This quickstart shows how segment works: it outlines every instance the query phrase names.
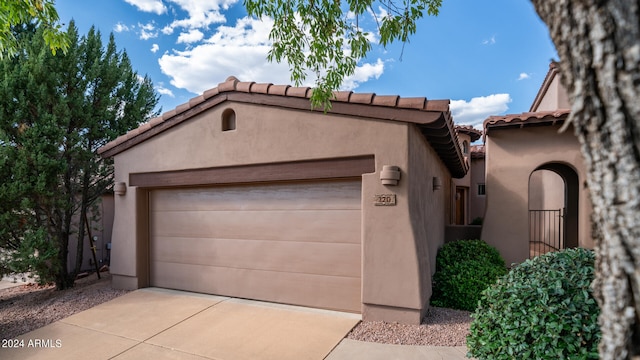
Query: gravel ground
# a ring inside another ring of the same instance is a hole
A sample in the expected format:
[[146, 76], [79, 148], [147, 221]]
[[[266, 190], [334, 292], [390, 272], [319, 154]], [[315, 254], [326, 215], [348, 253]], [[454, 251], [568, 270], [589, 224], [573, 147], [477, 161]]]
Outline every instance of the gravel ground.
[[125, 290], [116, 290], [111, 288], [110, 273], [102, 272], [100, 281], [94, 273], [76, 281], [75, 286], [71, 289], [56, 292], [54, 285], [41, 286], [34, 284], [23, 285], [0, 290], [0, 339], [10, 339], [39, 328], [127, 293]]
[[469, 312], [465, 311], [432, 307], [422, 321], [422, 325], [409, 325], [396, 323], [374, 322], [360, 322], [347, 336], [347, 338], [357, 340], [388, 344], [407, 345], [455, 346], [466, 346], [466, 339], [472, 319]]
[[[102, 279], [98, 280], [95, 274], [76, 281], [74, 288], [62, 291], [55, 291], [54, 285], [42, 286], [31, 284], [0, 290], [0, 339], [10, 339], [39, 328], [127, 293], [125, 290], [116, 290], [111, 287], [111, 277], [109, 273], [101, 273]], [[421, 325], [410, 325], [380, 322], [360, 322], [346, 337], [350, 339], [389, 344], [449, 346], [465, 346], [471, 320], [469, 312], [442, 308], [431, 308]]]

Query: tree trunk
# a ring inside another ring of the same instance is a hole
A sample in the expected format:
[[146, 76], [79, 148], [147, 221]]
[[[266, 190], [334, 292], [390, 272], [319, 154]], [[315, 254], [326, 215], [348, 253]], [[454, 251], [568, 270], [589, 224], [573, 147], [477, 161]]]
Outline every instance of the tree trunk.
[[601, 310], [599, 321], [602, 333], [599, 349], [601, 359], [629, 359], [640, 355], [640, 114], [640, 0], [532, 0], [537, 12], [547, 25], [560, 57], [560, 70], [572, 104], [572, 113], [568, 121], [574, 125], [588, 171], [587, 181], [593, 206], [593, 234], [596, 246], [596, 278], [593, 285]]

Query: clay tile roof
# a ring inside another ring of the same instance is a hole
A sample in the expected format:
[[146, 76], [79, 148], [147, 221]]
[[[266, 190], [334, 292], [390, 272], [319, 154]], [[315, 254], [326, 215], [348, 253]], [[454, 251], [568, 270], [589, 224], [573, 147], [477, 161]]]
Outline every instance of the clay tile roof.
[[291, 87], [288, 85], [272, 85], [268, 90], [268, 94], [285, 96], [288, 88]]
[[470, 149], [470, 154], [472, 159], [484, 158], [486, 154], [485, 146], [483, 145], [472, 145]]
[[367, 104], [371, 104], [372, 100], [375, 95], [376, 94], [370, 93], [352, 93], [349, 99], [349, 102], [354, 103]]
[[161, 116], [163, 120], [167, 120], [171, 118], [177, 114], [175, 113], [177, 113], [175, 109], [172, 109], [162, 114]]
[[348, 102], [350, 101], [350, 97], [353, 92], [351, 91], [335, 91], [333, 92], [334, 96], [334, 100], [336, 101], [343, 102]]
[[469, 125], [456, 125], [455, 127], [457, 132], [460, 133], [470, 136], [472, 142], [477, 141], [482, 135], [482, 131], [475, 129], [473, 126]]
[[271, 83], [254, 83], [251, 88], [251, 92], [254, 93], [256, 93], [267, 94], [269, 89], [272, 85]]
[[306, 98], [311, 95], [310, 94], [310, 88], [308, 87], [288, 87], [286, 95], [288, 96], [304, 98]]
[[205, 91], [203, 94], [203, 96], [205, 100], [210, 98], [219, 94], [219, 89], [216, 87]]
[[236, 90], [241, 92], [245, 92], [247, 93], [251, 92], [251, 86], [256, 82], [238, 82], [236, 85]]
[[190, 99], [188, 103], [190, 107], [194, 107], [201, 103], [205, 101], [205, 99], [203, 95], [201, 95]]
[[239, 81], [238, 79], [233, 76], [231, 76], [227, 78], [225, 82], [219, 84], [217, 88], [220, 93], [228, 91], [232, 91], [236, 90], [236, 85]]
[[425, 107], [426, 110], [441, 111], [448, 111], [449, 109], [450, 101], [448, 100], [430, 100], [432, 101], [427, 101]]
[[484, 121], [484, 136], [488, 135], [490, 129], [513, 127], [517, 127], [519, 128], [533, 126], [549, 126], [563, 123], [568, 117], [570, 113], [570, 109], [558, 109], [560, 110], [535, 112], [527, 112], [519, 114], [512, 114], [497, 116], [491, 116]]
[[425, 98], [400, 98], [398, 101], [397, 105], [398, 107], [407, 108], [420, 109], [424, 109], [426, 100]]
[[177, 106], [175, 110], [177, 115], [184, 112], [190, 109], [191, 107], [189, 103], [188, 102]]
[[564, 122], [570, 113], [570, 109], [561, 109], [553, 111], [533, 112], [527, 112], [519, 114], [513, 114], [497, 116], [491, 116], [484, 121], [484, 127], [485, 129], [498, 127], [511, 126], [523, 127], [527, 125], [538, 124], [546, 124], [551, 125]]
[[375, 96], [373, 100], [373, 105], [385, 106], [394, 107], [396, 106], [398, 102], [399, 96], [395, 95], [393, 96]]
[[[452, 176], [459, 178], [465, 176], [469, 166], [464, 159], [458, 144], [458, 138], [449, 108], [449, 100], [428, 100], [424, 97], [414, 98], [403, 98], [395, 95], [389, 96], [380, 96], [373, 93], [363, 94], [346, 91], [336, 91], [332, 103], [332, 108], [327, 112], [332, 114], [365, 118], [373, 120], [402, 122], [415, 124], [451, 172]], [[323, 109], [311, 109], [308, 99], [311, 95], [313, 90], [307, 87], [292, 87], [288, 85], [275, 85], [268, 83], [242, 82], [231, 75], [222, 83], [172, 110], [169, 111], [103, 146], [97, 152], [104, 157], [111, 157], [152, 137], [224, 101], [231, 101], [276, 106], [303, 111], [323, 112]]]

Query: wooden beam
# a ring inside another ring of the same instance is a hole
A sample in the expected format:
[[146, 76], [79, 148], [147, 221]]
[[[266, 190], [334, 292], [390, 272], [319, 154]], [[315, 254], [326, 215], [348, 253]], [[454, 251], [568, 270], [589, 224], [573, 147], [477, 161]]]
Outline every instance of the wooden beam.
[[363, 155], [365, 156], [273, 163], [218, 167], [158, 172], [134, 173], [129, 174], [129, 185], [146, 188], [161, 187], [194, 186], [285, 181], [298, 181], [322, 179], [322, 180], [359, 177], [363, 174], [375, 172], [375, 163], [373, 155]]

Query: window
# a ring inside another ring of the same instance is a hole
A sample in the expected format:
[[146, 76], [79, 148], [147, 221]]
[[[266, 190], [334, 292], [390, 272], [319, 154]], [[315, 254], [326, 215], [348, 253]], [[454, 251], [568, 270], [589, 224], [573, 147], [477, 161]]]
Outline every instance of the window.
[[236, 115], [234, 110], [232, 109], [226, 109], [222, 114], [222, 131], [226, 131], [235, 130], [236, 128]]
[[470, 154], [469, 153], [469, 143], [465, 140], [463, 143], [463, 153], [466, 155]]
[[481, 196], [487, 195], [486, 194], [485, 184], [478, 184], [478, 190], [477, 194]]

